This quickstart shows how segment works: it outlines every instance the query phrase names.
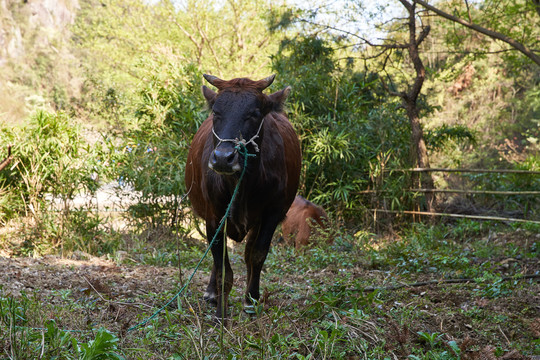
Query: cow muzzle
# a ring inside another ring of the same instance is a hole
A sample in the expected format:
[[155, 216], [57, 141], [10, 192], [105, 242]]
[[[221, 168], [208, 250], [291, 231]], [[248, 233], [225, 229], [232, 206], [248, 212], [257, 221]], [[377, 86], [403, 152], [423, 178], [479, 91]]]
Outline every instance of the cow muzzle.
[[213, 150], [208, 163], [208, 167], [218, 174], [225, 175], [230, 175], [240, 171], [241, 167], [239, 161], [239, 155], [237, 150], [233, 147], [229, 147], [223, 148], [224, 147], [219, 147]]

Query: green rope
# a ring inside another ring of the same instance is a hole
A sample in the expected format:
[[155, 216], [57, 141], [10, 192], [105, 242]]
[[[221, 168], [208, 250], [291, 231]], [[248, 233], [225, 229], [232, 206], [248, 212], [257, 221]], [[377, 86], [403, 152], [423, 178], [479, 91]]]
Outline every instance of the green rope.
[[236, 197], [240, 186], [240, 184], [246, 171], [248, 157], [254, 157], [257, 155], [248, 153], [246, 146], [242, 143], [238, 143], [235, 148], [240, 154], [244, 156], [244, 167], [237, 183], [230, 202], [223, 217], [222, 218], [214, 236], [212, 240], [203, 255], [201, 259], [200, 259], [185, 285], [178, 291], [176, 295], [172, 298], [164, 305], [149, 317], [137, 324], [127, 330], [129, 332], [143, 326], [158, 315], [184, 292], [185, 288], [189, 285], [195, 274], [216, 240], [219, 233], [223, 227], [230, 212], [232, 204]]

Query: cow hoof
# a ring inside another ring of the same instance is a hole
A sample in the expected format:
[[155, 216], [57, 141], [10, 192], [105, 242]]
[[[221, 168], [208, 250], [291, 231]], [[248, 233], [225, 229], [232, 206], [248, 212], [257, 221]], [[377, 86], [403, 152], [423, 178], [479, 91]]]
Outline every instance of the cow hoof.
[[205, 292], [203, 295], [203, 300], [210, 303], [214, 305], [217, 305], [216, 295], [213, 293]]

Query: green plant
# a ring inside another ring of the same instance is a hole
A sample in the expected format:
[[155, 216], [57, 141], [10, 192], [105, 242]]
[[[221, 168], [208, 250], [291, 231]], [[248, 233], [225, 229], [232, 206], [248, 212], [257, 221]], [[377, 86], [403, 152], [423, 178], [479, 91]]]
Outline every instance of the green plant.
[[133, 219], [157, 227], [161, 225], [172, 226], [178, 221], [181, 208], [186, 205], [180, 203], [181, 197], [186, 191], [184, 183], [184, 164], [191, 138], [202, 121], [204, 115], [201, 110], [203, 107], [202, 98], [199, 94], [200, 74], [195, 67], [168, 62], [164, 59], [149, 59], [143, 63], [149, 80], [140, 91], [140, 96], [132, 126], [126, 133], [121, 144], [115, 153], [114, 160], [118, 167], [113, 170], [121, 183], [132, 185], [134, 190], [142, 195], [138, 202], [130, 206], [129, 214]]
[[118, 353], [118, 345], [119, 339], [114, 335], [105, 329], [101, 328], [97, 332], [94, 339], [86, 343], [84, 343], [76, 347], [76, 354], [79, 360], [105, 360], [109, 359], [114, 360], [124, 360]]
[[479, 290], [474, 289], [482, 296], [488, 298], [498, 298], [508, 294], [512, 291], [512, 287], [514, 284], [510, 281], [506, 281], [499, 275], [484, 271], [483, 275], [475, 279], [476, 282], [481, 285]]
[[35, 327], [35, 322], [30, 321], [31, 317], [39, 316], [40, 306], [38, 297], [31, 298], [22, 293], [22, 297], [18, 299], [11, 296], [6, 297], [0, 296], [0, 344], [6, 341], [9, 345], [4, 350], [9, 354], [10, 358], [23, 359], [34, 359], [38, 358], [55, 359], [92, 360], [104, 360], [109, 359], [120, 360], [124, 359], [119, 354], [119, 338], [102, 328], [96, 330], [94, 338], [86, 343], [76, 337], [82, 332], [60, 329], [55, 320], [48, 320], [43, 328]]
[[314, 340], [316, 351], [321, 359], [340, 359], [344, 358], [345, 354], [340, 352], [337, 348], [337, 344], [340, 340], [341, 334], [338, 329], [333, 329], [329, 331], [320, 329], [315, 329], [316, 334]]
[[408, 139], [403, 131], [408, 125], [403, 113], [398, 108], [398, 103], [386, 100], [378, 84], [376, 74], [358, 71], [349, 63], [342, 65], [329, 41], [316, 36], [299, 36], [282, 42], [280, 51], [273, 57], [273, 69], [281, 75], [276, 80], [280, 86], [291, 85], [293, 90], [290, 101], [290, 117], [301, 139], [303, 152], [303, 165], [301, 191], [305, 196], [346, 218], [361, 216], [358, 210], [366, 206], [361, 191], [372, 184], [369, 166], [381, 153], [386, 153], [392, 147], [395, 163], [408, 162]]
[[430, 150], [438, 150], [443, 149], [448, 142], [458, 143], [462, 143], [474, 145], [477, 143], [476, 138], [472, 131], [469, 128], [462, 125], [449, 126], [444, 124], [439, 127], [432, 129], [426, 130], [425, 138], [427, 145]]
[[417, 332], [417, 336], [418, 335], [420, 340], [424, 342], [432, 349], [441, 341], [440, 339], [442, 335], [441, 333], [435, 332], [431, 333], [427, 332]]
[[[103, 173], [104, 161], [102, 149], [98, 145], [90, 146], [83, 137], [81, 129], [75, 121], [62, 112], [54, 113], [39, 109], [22, 127], [8, 128], [4, 127], [0, 133], [0, 140], [14, 143], [13, 152], [14, 156], [13, 165], [0, 174], [0, 181], [2, 188], [1, 195], [3, 199], [19, 198], [10, 205], [10, 216], [27, 216], [33, 218], [36, 230], [40, 235], [36, 242], [48, 243], [49, 248], [59, 247], [63, 249], [65, 236], [71, 224], [73, 207], [72, 201], [76, 195], [83, 193], [93, 195], [100, 185], [95, 179]], [[27, 239], [31, 251], [33, 240]], [[72, 229], [79, 230], [80, 222]], [[87, 226], [96, 228], [96, 223]]]
[[42, 340], [42, 345], [37, 349], [47, 358], [63, 358], [70, 359], [74, 358], [72, 354], [73, 350], [77, 348], [77, 341], [70, 332], [64, 331], [59, 328], [54, 320], [49, 320], [45, 326], [46, 331], [42, 333], [33, 333], [32, 340], [39, 344]]

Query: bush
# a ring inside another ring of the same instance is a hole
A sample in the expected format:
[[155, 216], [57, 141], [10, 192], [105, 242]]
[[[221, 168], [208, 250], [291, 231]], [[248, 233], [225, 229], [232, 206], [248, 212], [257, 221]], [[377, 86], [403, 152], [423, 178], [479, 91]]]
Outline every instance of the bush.
[[58, 197], [64, 202], [72, 199], [78, 192], [83, 190], [93, 192], [97, 189], [98, 183], [92, 179], [99, 169], [99, 158], [97, 152], [85, 142], [78, 128], [63, 112], [55, 113], [40, 110], [31, 117], [26, 126], [11, 129], [3, 128], [1, 134], [2, 143], [14, 143], [13, 149], [14, 157], [13, 164], [0, 174], [3, 190], [14, 193], [23, 200], [24, 207], [16, 210], [37, 214], [43, 205], [45, 194], [50, 194], [54, 197]]
[[[13, 144], [13, 162], [0, 173], [0, 212], [3, 222], [18, 216], [28, 216], [32, 218], [37, 229], [36, 233], [41, 241], [52, 241], [54, 246], [58, 244], [66, 227], [73, 198], [79, 193], [93, 194], [99, 185], [95, 179], [103, 170], [102, 152], [99, 146], [90, 146], [84, 139], [78, 126], [65, 114], [61, 112], [56, 113], [40, 110], [31, 116], [24, 126], [17, 128], [3, 127], [0, 132], [0, 142], [4, 144]], [[53, 199], [61, 205], [60, 213], [48, 212], [46, 198]]]
[[[363, 190], [378, 187], [377, 177], [381, 175], [381, 159], [383, 167], [391, 163], [397, 168], [409, 163], [409, 127], [407, 119], [397, 101], [387, 98], [384, 91], [379, 85], [378, 77], [375, 73], [357, 71], [350, 61], [341, 66], [334, 51], [325, 40], [314, 37], [300, 37], [284, 41], [278, 54], [273, 57], [273, 67], [280, 75], [278, 79], [282, 86], [291, 85], [293, 90], [290, 102], [290, 118], [301, 139], [303, 154], [303, 166], [301, 192], [310, 199], [347, 218], [362, 216], [360, 209], [368, 207], [371, 200], [362, 194]], [[384, 182], [393, 185], [402, 195], [403, 182], [398, 183]]]
[[135, 191], [141, 194], [140, 202], [129, 207], [130, 214], [135, 220], [155, 226], [164, 225], [172, 225], [178, 213], [180, 197], [185, 193], [184, 175], [185, 161], [192, 137], [204, 118], [203, 109], [203, 99], [200, 90], [202, 74], [194, 67], [182, 65], [162, 59], [150, 59], [143, 61], [147, 73], [146, 80], [140, 92], [140, 96], [130, 128], [124, 135], [115, 157], [118, 167], [114, 170], [122, 183], [131, 185]]

